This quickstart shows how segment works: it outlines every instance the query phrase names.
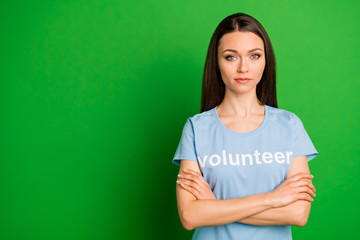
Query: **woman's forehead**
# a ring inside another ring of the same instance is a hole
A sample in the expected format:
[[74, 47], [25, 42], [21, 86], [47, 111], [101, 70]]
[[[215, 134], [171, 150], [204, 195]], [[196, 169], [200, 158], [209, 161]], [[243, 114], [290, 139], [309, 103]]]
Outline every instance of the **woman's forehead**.
[[223, 35], [219, 41], [219, 48], [218, 46], [219, 51], [222, 51], [226, 49], [232, 49], [240, 51], [246, 51], [257, 48], [264, 49], [264, 45], [263, 41], [259, 36], [254, 33], [250, 32], [244, 32], [236, 31], [238, 32], [234, 32], [228, 33]]

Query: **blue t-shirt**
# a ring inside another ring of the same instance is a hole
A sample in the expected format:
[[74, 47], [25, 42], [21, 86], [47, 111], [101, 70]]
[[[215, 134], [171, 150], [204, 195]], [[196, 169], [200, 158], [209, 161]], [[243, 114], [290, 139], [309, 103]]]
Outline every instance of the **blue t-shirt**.
[[[284, 110], [265, 105], [265, 118], [261, 125], [253, 131], [245, 133], [234, 132], [222, 124], [216, 110], [217, 106], [212, 109], [188, 118], [183, 129], [182, 135], [173, 160], [175, 164], [180, 165], [180, 160], [190, 160], [198, 162], [204, 178], [209, 184], [217, 199], [226, 199], [239, 198], [255, 194], [268, 192], [274, 190], [279, 184], [285, 180], [292, 158], [306, 154], [308, 162], [318, 154], [301, 121], [294, 113]], [[195, 229], [193, 239], [204, 239], [208, 240], [217, 239], [257, 239], [261, 240], [266, 239], [287, 240], [292, 239], [291, 232], [291, 226], [286, 225], [278, 226], [261, 226], [249, 225], [235, 222], [229, 224], [212, 227], [201, 227]]]

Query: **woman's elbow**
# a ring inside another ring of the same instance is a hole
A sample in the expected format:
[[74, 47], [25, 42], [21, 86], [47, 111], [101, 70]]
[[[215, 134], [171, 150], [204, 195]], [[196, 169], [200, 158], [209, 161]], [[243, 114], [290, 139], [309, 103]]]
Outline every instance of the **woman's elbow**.
[[193, 226], [187, 223], [184, 223], [182, 220], [182, 224], [184, 228], [184, 229], [189, 231], [194, 229], [194, 227], [191, 227]]
[[302, 227], [306, 225], [307, 224], [310, 210], [309, 208], [305, 207], [306, 208], [299, 209], [299, 211], [297, 215], [296, 213], [295, 221], [293, 225], [300, 227]]
[[189, 230], [193, 230], [195, 228], [193, 223], [191, 213], [188, 211], [181, 211], [180, 214], [180, 218], [182, 225], [185, 228], [183, 229]]
[[308, 219], [309, 218], [305, 217], [300, 218], [300, 216], [295, 223], [294, 225], [300, 227], [302, 227], [306, 225], [308, 220]]

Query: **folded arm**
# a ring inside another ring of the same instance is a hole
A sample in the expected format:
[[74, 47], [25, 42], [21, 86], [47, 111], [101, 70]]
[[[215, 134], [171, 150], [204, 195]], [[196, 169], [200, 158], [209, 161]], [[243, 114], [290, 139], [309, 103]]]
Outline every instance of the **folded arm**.
[[[237, 221], [242, 218], [250, 216], [272, 207], [271, 203], [267, 202], [266, 198], [266, 194], [260, 194], [254, 195], [244, 198], [230, 199], [226, 200], [208, 199], [197, 199], [194, 195], [183, 188], [184, 180], [182, 183], [178, 184], [176, 190], [179, 215], [184, 228], [188, 230], [203, 226], [213, 226], [222, 225]], [[180, 173], [185, 169], [197, 171], [199, 174], [200, 170], [196, 162], [188, 160], [181, 160]]]
[[[309, 216], [311, 205], [311, 201], [298, 200], [286, 206], [274, 208], [271, 208], [267, 210], [249, 217], [240, 220], [239, 222], [247, 224], [256, 225], [289, 225], [302, 226], [306, 225]], [[287, 179], [301, 172], [306, 173], [310, 173], [306, 156], [300, 156], [292, 159], [292, 160], [286, 179]], [[315, 188], [312, 189], [315, 191]]]
[[[191, 174], [186, 174], [183, 170], [188, 169], [188, 171], [201, 175], [197, 162], [182, 159], [180, 167], [180, 173], [184, 176], [179, 178], [177, 188], [177, 200], [179, 213], [181, 221], [185, 229], [189, 230], [203, 226], [215, 226], [222, 225], [242, 220], [247, 221], [257, 221], [255, 217], [263, 217], [263, 215], [258, 215], [269, 209], [276, 207], [285, 206], [290, 204], [298, 200], [302, 200], [311, 201], [312, 190], [304, 185], [307, 179], [311, 178], [309, 174], [298, 174], [290, 179], [294, 182], [301, 183], [294, 187], [298, 190], [293, 192], [285, 191], [290, 187], [284, 184], [278, 191], [260, 194], [251, 195], [246, 197], [233, 199], [222, 200], [218, 200], [214, 197], [201, 198], [195, 196], [199, 193], [206, 192], [199, 188], [200, 182], [198, 180], [191, 180]], [[205, 183], [201, 186], [206, 188]]]

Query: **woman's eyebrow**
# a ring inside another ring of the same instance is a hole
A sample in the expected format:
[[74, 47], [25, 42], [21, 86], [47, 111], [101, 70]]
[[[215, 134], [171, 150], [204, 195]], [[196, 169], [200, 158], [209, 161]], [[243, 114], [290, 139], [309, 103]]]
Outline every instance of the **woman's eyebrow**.
[[[252, 49], [248, 51], [249, 53], [254, 51], [259, 50], [264, 51], [260, 48], [256, 48]], [[224, 52], [229, 51], [237, 53], [237, 51], [233, 49], [227, 49], [222, 52]]]

